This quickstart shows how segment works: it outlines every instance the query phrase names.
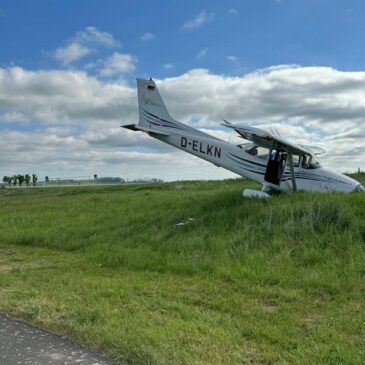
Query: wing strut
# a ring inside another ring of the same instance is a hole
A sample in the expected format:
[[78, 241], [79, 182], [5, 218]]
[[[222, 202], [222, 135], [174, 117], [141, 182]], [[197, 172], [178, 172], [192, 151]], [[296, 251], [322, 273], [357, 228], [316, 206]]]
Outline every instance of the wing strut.
[[294, 167], [293, 162], [292, 153], [289, 152], [288, 155], [289, 164], [291, 176], [292, 183], [292, 187], [293, 191], [296, 191], [297, 189], [295, 177], [294, 172]]

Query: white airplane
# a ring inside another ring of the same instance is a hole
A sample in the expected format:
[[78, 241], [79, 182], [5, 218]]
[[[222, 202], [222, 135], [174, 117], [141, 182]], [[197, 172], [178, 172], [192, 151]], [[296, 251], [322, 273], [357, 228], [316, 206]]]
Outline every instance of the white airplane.
[[238, 145], [232, 144], [177, 121], [170, 115], [153, 80], [137, 79], [139, 114], [139, 123], [121, 126], [134, 131], [142, 131], [159, 140], [210, 162], [263, 185], [261, 191], [246, 189], [242, 195], [247, 196], [267, 197], [271, 191], [294, 191], [298, 190], [328, 192], [342, 192], [365, 191], [365, 187], [357, 181], [347, 176], [321, 167], [316, 155], [324, 151], [315, 152], [315, 148], [298, 145], [282, 138], [277, 133], [269, 132], [258, 128], [239, 126], [224, 121], [223, 125], [234, 130], [243, 138], [252, 142]]

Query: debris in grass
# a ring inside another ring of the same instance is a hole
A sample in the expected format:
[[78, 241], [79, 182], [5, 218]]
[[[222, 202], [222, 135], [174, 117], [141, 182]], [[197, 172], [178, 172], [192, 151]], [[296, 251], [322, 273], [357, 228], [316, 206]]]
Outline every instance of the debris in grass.
[[187, 220], [180, 222], [174, 224], [174, 227], [184, 226], [184, 225], [188, 224], [196, 219], [194, 218], [188, 217]]

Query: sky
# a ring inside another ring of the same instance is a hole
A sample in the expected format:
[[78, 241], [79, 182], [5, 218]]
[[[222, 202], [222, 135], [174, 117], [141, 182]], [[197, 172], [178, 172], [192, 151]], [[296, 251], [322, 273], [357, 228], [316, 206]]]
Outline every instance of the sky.
[[236, 175], [173, 148], [142, 134], [122, 129], [120, 125], [138, 121], [135, 77], [143, 77], [155, 79], [171, 115], [177, 119], [232, 143], [240, 142], [231, 130], [226, 130], [219, 125], [223, 117], [234, 123], [266, 128], [275, 127], [281, 135], [298, 143], [320, 146], [328, 151], [321, 159], [324, 166], [343, 172], [365, 167], [365, 119], [365, 2], [358, 0], [253, 0], [228, 1], [209, 0], [162, 1], [73, 0], [53, 1], [0, 0], [0, 176], [34, 172], [40, 177], [120, 176], [126, 179], [147, 178], [161, 178], [165, 180], [190, 179], [220, 179]]

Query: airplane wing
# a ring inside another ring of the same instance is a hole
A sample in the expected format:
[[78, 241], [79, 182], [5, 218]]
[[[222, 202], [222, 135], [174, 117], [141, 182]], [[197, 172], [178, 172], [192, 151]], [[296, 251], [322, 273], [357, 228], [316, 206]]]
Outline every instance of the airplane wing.
[[273, 148], [281, 150], [286, 151], [293, 154], [302, 154], [310, 156], [314, 156], [314, 152], [304, 146], [301, 146], [296, 144], [270, 132], [254, 127], [248, 127], [238, 126], [224, 120], [223, 126], [230, 128], [234, 130], [243, 138], [258, 144], [258, 145], [272, 149]]
[[300, 145], [302, 148], [310, 150], [313, 154], [317, 156], [320, 155], [326, 154], [326, 150], [322, 148], [317, 146], [307, 145]]

